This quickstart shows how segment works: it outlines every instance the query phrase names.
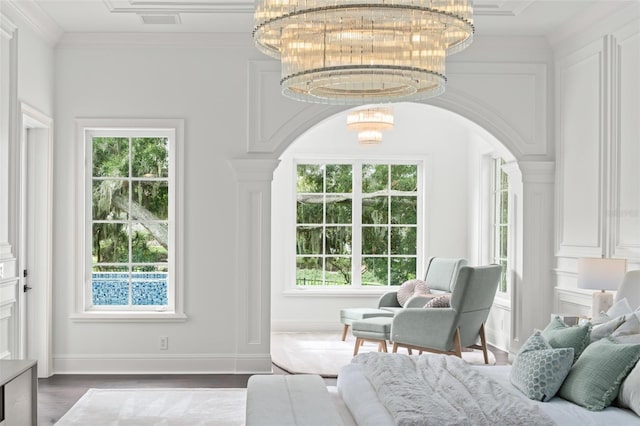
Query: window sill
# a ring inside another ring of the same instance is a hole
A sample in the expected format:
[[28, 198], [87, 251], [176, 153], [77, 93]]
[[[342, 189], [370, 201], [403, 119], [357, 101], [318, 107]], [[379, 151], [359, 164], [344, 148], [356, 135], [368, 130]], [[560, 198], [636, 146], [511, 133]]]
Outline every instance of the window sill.
[[124, 322], [128, 323], [139, 322], [145, 323], [150, 322], [187, 322], [187, 315], [183, 313], [159, 312], [83, 312], [81, 313], [75, 313], [70, 315], [70, 319], [74, 322]]
[[370, 297], [378, 297], [388, 292], [397, 290], [397, 288], [390, 288], [386, 287], [378, 289], [360, 288], [325, 288], [321, 289], [301, 288], [296, 288], [288, 289], [283, 292], [283, 295], [289, 297]]
[[493, 302], [493, 305], [505, 309], [511, 309], [511, 302], [509, 298], [506, 297], [496, 296]]

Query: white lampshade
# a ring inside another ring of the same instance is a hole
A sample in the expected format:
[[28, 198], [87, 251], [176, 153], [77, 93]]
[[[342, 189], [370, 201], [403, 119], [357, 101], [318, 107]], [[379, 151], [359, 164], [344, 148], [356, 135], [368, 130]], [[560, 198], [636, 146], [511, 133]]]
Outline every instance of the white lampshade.
[[605, 290], [616, 290], [622, 281], [626, 272], [627, 264], [626, 259], [579, 258], [578, 261], [578, 288], [607, 291]]
[[605, 312], [613, 305], [613, 295], [605, 290], [617, 290], [623, 279], [626, 272], [626, 259], [581, 258], [578, 261], [578, 288], [596, 290], [600, 290], [593, 293], [592, 298], [591, 317], [596, 318], [601, 312]]

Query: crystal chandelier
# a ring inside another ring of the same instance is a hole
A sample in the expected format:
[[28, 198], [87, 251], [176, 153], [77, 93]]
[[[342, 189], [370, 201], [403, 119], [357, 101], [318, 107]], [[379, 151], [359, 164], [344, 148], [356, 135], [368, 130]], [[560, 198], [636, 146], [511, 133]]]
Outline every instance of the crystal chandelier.
[[256, 0], [254, 38], [258, 50], [282, 61], [281, 85], [283, 94], [294, 99], [331, 104], [356, 104], [423, 99], [443, 93], [446, 81], [445, 70], [445, 57], [466, 48], [472, 42], [474, 30], [472, 0]]
[[382, 131], [393, 129], [394, 120], [392, 107], [373, 107], [349, 112], [347, 116], [347, 129], [358, 131], [358, 142], [361, 144], [379, 144], [382, 140]]

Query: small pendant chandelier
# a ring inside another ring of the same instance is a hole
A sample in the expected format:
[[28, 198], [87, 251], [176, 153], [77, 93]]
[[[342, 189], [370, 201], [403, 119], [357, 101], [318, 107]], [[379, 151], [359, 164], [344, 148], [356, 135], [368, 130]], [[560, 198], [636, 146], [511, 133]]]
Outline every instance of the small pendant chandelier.
[[281, 84], [283, 94], [293, 99], [330, 104], [357, 104], [417, 100], [439, 95], [445, 91], [445, 57], [465, 48], [472, 43], [474, 31], [471, 0], [257, 0], [253, 36], [259, 51], [282, 61]]
[[358, 132], [358, 142], [365, 145], [380, 144], [382, 140], [382, 132], [392, 129], [394, 124], [393, 109], [390, 107], [374, 107], [351, 111], [347, 114], [347, 128]]

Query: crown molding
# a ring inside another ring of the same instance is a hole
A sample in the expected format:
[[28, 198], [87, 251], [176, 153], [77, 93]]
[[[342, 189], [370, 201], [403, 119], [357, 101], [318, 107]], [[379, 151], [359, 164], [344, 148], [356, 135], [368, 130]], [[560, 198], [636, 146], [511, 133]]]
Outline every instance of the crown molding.
[[474, 12], [474, 16], [516, 16], [529, 7], [536, 0], [530, 0], [514, 2], [511, 2], [503, 0], [475, 0], [473, 4]]
[[166, 13], [253, 13], [255, 7], [254, 2], [245, 0], [237, 1], [203, 0], [188, 1], [188, 2], [177, 0], [102, 0], [110, 13], [153, 13], [153, 14]]
[[26, 23], [32, 30], [43, 38], [46, 43], [53, 47], [56, 45], [64, 33], [57, 23], [48, 16], [36, 2], [30, 1], [8, 0], [3, 0], [3, 8], [10, 10], [20, 19]]
[[17, 28], [15, 24], [6, 16], [0, 12], [0, 34], [8, 39], [13, 38], [14, 33]]
[[598, 37], [600, 34], [595, 28], [599, 28], [602, 23], [612, 19], [618, 21], [616, 25], [622, 25], [626, 21], [637, 19], [640, 17], [640, 2], [632, 0], [621, 0], [617, 1], [599, 1], [586, 8], [580, 15], [562, 25], [558, 30], [547, 35], [546, 37], [553, 49], [566, 44], [576, 37], [585, 36], [592, 38]]
[[58, 43], [57, 48], [75, 48], [80, 47], [103, 48], [130, 48], [163, 47], [206, 48], [253, 48], [254, 46], [251, 34], [237, 33], [65, 33]]

